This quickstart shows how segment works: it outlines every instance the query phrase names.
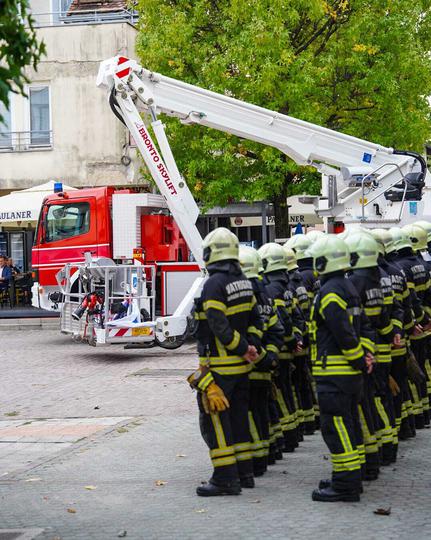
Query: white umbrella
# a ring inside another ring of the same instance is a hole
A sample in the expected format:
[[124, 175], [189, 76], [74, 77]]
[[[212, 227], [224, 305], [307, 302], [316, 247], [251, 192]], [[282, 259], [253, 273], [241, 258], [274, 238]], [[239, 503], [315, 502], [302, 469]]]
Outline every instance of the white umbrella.
[[[6, 196], [0, 197], [0, 224], [5, 224], [19, 222], [33, 222], [38, 220], [40, 211], [44, 198], [49, 195], [54, 193], [54, 180], [49, 182], [23, 190], [12, 192]], [[63, 185], [63, 191], [75, 190], [75, 188], [69, 186]]]

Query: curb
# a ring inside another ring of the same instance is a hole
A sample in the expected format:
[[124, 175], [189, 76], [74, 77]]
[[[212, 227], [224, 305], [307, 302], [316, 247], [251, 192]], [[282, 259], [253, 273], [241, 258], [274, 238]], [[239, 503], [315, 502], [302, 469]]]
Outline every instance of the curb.
[[60, 322], [58, 319], [48, 318], [32, 318], [30, 319], [6, 319], [0, 320], [0, 331], [35, 330], [43, 329], [46, 330], [53, 330], [57, 329], [60, 330]]

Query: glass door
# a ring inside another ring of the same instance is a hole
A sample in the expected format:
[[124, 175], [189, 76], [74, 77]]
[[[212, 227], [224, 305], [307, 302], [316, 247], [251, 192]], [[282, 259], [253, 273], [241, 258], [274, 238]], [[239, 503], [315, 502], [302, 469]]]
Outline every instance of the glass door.
[[25, 269], [25, 255], [24, 234], [21, 232], [11, 232], [9, 236], [10, 244], [10, 252], [9, 256], [13, 259], [14, 266], [18, 267], [21, 272]]
[[1, 233], [0, 234], [0, 255], [8, 255], [8, 242], [7, 233], [3, 233], [5, 232]]

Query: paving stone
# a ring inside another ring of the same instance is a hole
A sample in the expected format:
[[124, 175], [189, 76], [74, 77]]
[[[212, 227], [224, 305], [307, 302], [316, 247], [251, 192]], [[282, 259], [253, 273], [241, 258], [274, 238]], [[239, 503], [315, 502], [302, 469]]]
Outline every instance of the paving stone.
[[[431, 484], [431, 430], [421, 430], [415, 440], [401, 443], [399, 462], [383, 470], [378, 481], [367, 483], [360, 503], [326, 504], [311, 502], [311, 491], [330, 471], [330, 463], [322, 458], [328, 453], [318, 433], [305, 439], [298, 450], [270, 469], [266, 476], [257, 479], [255, 490], [244, 490], [241, 496], [206, 500], [195, 496], [195, 487], [209, 478], [211, 468], [206, 447], [200, 436], [195, 396], [183, 378], [197, 363], [193, 345], [173, 351], [155, 349], [139, 351], [118, 348], [96, 349], [71, 342], [68, 337], [46, 330], [4, 335], [0, 357], [2, 376], [0, 380], [0, 415], [17, 410], [19, 417], [0, 421], [0, 430], [10, 429], [30, 435], [31, 429], [22, 431], [27, 426], [44, 426], [46, 436], [64, 437], [59, 426], [79, 426], [80, 430], [95, 425], [105, 427], [77, 442], [52, 444], [16, 442], [11, 452], [9, 443], [0, 443], [0, 522], [3, 527], [44, 529], [38, 540], [51, 540], [57, 536], [64, 540], [117, 538], [118, 531], [127, 530], [127, 538], [139, 540], [223, 538], [254, 539], [379, 539], [423, 540], [431, 538], [431, 515], [429, 511], [429, 495]], [[2, 445], [9, 462], [18, 472], [2, 476]], [[38, 459], [22, 464], [25, 448], [32, 448]], [[372, 512], [378, 507], [391, 508], [391, 516], [377, 516]], [[145, 369], [161, 375], [147, 377], [130, 375]], [[109, 418], [126, 428], [116, 429], [116, 424], [106, 424]], [[163, 376], [162, 370], [170, 370], [176, 376]], [[165, 485], [157, 487], [157, 480], [166, 481]], [[92, 490], [84, 489], [89, 485], [97, 487]]]

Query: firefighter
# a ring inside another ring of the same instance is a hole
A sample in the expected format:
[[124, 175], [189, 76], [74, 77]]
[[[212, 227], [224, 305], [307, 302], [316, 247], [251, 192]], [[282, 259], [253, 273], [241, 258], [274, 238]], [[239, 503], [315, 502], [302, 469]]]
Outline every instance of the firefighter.
[[[423, 315], [416, 319], [416, 322], [421, 325], [423, 331], [411, 335], [411, 345], [412, 351], [422, 371], [426, 371], [425, 364], [427, 356], [427, 339], [429, 335], [430, 319], [427, 310], [431, 307], [430, 294], [430, 288], [431, 284], [430, 277], [426, 264], [419, 251], [427, 249], [427, 234], [423, 228], [414, 224], [410, 224], [402, 228], [403, 232], [407, 235], [411, 243], [411, 248], [401, 249], [398, 253], [401, 258], [399, 262], [407, 276], [410, 274], [411, 282], [408, 276], [406, 281], [414, 286], [414, 290], [423, 311]], [[430, 426], [430, 411], [426, 380], [424, 376], [423, 380], [415, 383], [411, 380], [410, 385], [413, 396], [413, 405], [415, 416], [415, 425], [416, 429], [422, 429]]]
[[[367, 348], [371, 354], [376, 354], [377, 358], [384, 356], [386, 362], [388, 354], [390, 362], [390, 344], [386, 341], [392, 338], [393, 327], [387, 310], [384, 305], [384, 298], [380, 280], [380, 272], [377, 265], [378, 255], [378, 244], [368, 231], [359, 230], [346, 236], [346, 243], [350, 252], [351, 271], [349, 273], [349, 279], [356, 289], [359, 295], [364, 313], [361, 322], [361, 340], [363, 347]], [[384, 464], [389, 466], [393, 453], [393, 434], [391, 425], [381, 403], [380, 392], [376, 394], [376, 383], [381, 380], [373, 374], [364, 374], [364, 392], [359, 404], [359, 411], [365, 446], [365, 463], [364, 480], [377, 480], [381, 460], [379, 455], [384, 451]]]
[[[406, 361], [408, 336], [412, 330], [414, 325], [412, 314], [411, 300], [406, 280], [403, 273], [395, 263], [397, 257], [394, 239], [388, 230], [382, 229], [372, 229], [372, 234], [378, 242], [380, 249], [380, 253], [378, 261], [379, 267], [390, 277], [394, 298], [392, 313], [392, 321], [395, 331], [394, 341], [391, 346], [391, 364], [389, 380], [389, 387], [392, 398], [396, 429], [394, 435], [394, 453], [393, 460], [396, 461], [397, 443], [398, 438], [404, 440], [412, 436], [407, 413], [411, 410], [411, 401], [409, 395], [407, 383], [407, 366]], [[391, 400], [390, 394], [387, 400]]]
[[380, 273], [380, 284], [382, 289], [386, 313], [393, 331], [380, 335], [380, 342], [377, 346], [378, 351], [376, 368], [374, 371], [378, 380], [376, 403], [381, 422], [386, 426], [388, 421], [392, 429], [392, 453], [388, 455], [388, 450], [382, 449], [382, 465], [389, 464], [395, 462], [397, 458], [398, 442], [398, 431], [395, 412], [393, 393], [396, 388], [394, 381], [391, 377], [392, 365], [392, 353], [403, 346], [402, 342], [403, 336], [402, 331], [404, 314], [399, 294], [396, 296], [392, 281], [391, 268], [385, 257], [385, 239], [392, 241], [390, 234], [386, 229], [375, 229], [370, 231], [377, 244], [379, 253], [377, 262]]
[[[421, 256], [428, 271], [431, 275], [431, 223], [426, 221], [419, 221], [414, 224], [423, 228], [427, 234], [427, 248], [421, 251]], [[425, 368], [427, 380], [427, 389], [429, 400], [431, 406], [431, 365], [430, 361], [431, 345], [431, 335], [427, 339], [427, 357], [425, 361]], [[431, 316], [431, 308], [428, 306], [423, 306], [429, 316]]]
[[264, 283], [267, 294], [274, 302], [278, 317], [284, 328], [284, 344], [279, 356], [279, 368], [274, 380], [276, 387], [277, 402], [284, 439], [284, 445], [283, 452], [293, 452], [298, 445], [298, 424], [291, 379], [293, 352], [301, 350], [302, 342], [302, 336], [300, 332], [298, 321], [295, 320], [296, 314], [292, 295], [289, 285], [286, 256], [281, 245], [274, 243], [267, 243], [258, 250], [264, 269]]
[[360, 299], [357, 292], [349, 280], [345, 280], [345, 271], [349, 266], [349, 254], [346, 243], [335, 235], [328, 235], [312, 244], [308, 254], [313, 257], [315, 270], [320, 274], [321, 288], [317, 294], [312, 308], [310, 328], [313, 374], [316, 380], [320, 414], [322, 436], [330, 451], [332, 464], [332, 480], [322, 480], [312, 495], [313, 500], [326, 502], [349, 501], [355, 502], [360, 500], [361, 484], [361, 468], [362, 436], [358, 413], [358, 401], [362, 387], [362, 370], [371, 370], [373, 358], [370, 354], [366, 354], [359, 340], [361, 309]]
[[[315, 415], [313, 399], [313, 392], [311, 380], [308, 340], [308, 323], [310, 315], [311, 304], [309, 295], [301, 274], [298, 269], [298, 265], [296, 252], [287, 246], [288, 241], [284, 246], [287, 259], [289, 282], [289, 287], [296, 298], [299, 309], [299, 315], [302, 319], [301, 330], [303, 341], [303, 346], [301, 350], [293, 354], [293, 362], [295, 369], [292, 374], [297, 404], [297, 408], [300, 412], [300, 435], [313, 435], [315, 428]], [[304, 235], [295, 235], [294, 239], [302, 236]], [[298, 245], [299, 241], [294, 242]]]
[[263, 475], [267, 468], [269, 456], [270, 440], [270, 427], [269, 409], [272, 375], [278, 364], [278, 355], [284, 343], [284, 331], [275, 311], [272, 300], [267, 296], [264, 286], [259, 277], [259, 269], [261, 265], [261, 260], [258, 253], [253, 247], [241, 246], [239, 252], [239, 259], [243, 272], [252, 284], [263, 326], [263, 334], [261, 342], [262, 347], [258, 358], [249, 374], [250, 388], [249, 418], [251, 435], [253, 444], [253, 468], [255, 477]]
[[200, 368], [189, 377], [190, 384], [199, 390], [198, 395], [201, 433], [210, 450], [210, 455], [214, 470], [209, 483], [199, 486], [196, 493], [200, 496], [239, 495], [241, 488], [254, 488], [253, 465], [248, 416], [249, 385], [248, 374], [258, 356], [259, 338], [262, 334], [262, 326], [251, 282], [243, 275], [238, 261], [239, 245], [237, 237], [226, 228], [218, 228], [208, 234], [203, 242], [203, 257], [209, 276], [204, 285], [201, 296], [196, 302], [195, 316], [199, 321], [197, 334]]

